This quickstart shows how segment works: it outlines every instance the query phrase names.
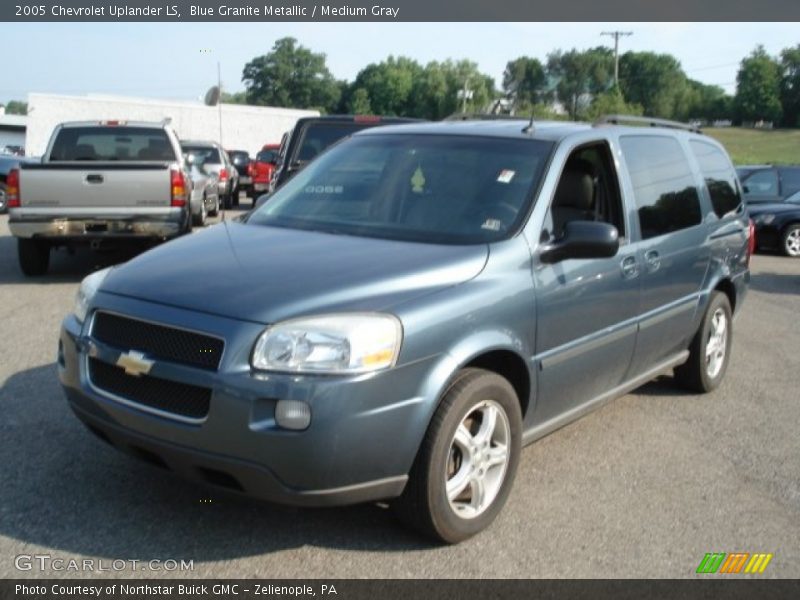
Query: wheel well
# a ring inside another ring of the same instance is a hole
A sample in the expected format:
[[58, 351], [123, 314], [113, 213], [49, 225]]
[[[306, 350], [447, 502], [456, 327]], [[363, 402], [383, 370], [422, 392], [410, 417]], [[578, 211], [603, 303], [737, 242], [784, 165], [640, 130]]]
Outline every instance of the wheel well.
[[732, 282], [727, 279], [723, 279], [716, 285], [715, 290], [720, 291], [726, 294], [729, 300], [731, 307], [731, 311], [735, 313], [736, 303], [736, 291], [734, 286]]
[[521, 357], [513, 352], [504, 350], [496, 350], [476, 357], [463, 367], [479, 368], [496, 373], [509, 381], [514, 389], [519, 400], [523, 417], [525, 416], [529, 404], [531, 383], [526, 363]]

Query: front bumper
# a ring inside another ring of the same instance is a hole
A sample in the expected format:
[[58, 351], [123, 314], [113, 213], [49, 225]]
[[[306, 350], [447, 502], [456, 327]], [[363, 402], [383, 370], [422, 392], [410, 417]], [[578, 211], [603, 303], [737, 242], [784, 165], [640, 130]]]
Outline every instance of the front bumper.
[[[210, 387], [212, 392], [208, 416], [200, 423], [187, 423], [138, 409], [101, 394], [88, 381], [86, 358], [88, 354], [111, 364], [127, 349], [110, 348], [90, 339], [73, 316], [65, 318], [60, 337], [59, 376], [73, 411], [95, 433], [118, 448], [195, 480], [217, 485], [266, 500], [303, 506], [338, 505], [393, 498], [401, 494], [436, 402], [422, 392], [438, 361], [433, 358], [367, 376], [299, 376], [252, 373], [249, 364], [250, 349], [263, 326], [202, 314], [204, 331], [218, 336], [227, 331], [223, 360], [217, 373], [157, 362], [153, 369], [159, 377]], [[140, 318], [151, 318], [177, 327], [196, 328], [196, 313], [103, 294], [104, 308], [120, 311], [123, 304]], [[302, 432], [283, 429], [275, 422], [275, 406], [280, 399], [305, 401], [312, 409], [311, 426]]]
[[50, 215], [19, 214], [18, 209], [12, 209], [9, 221], [9, 228], [12, 235], [22, 238], [40, 238], [80, 240], [84, 239], [88, 240], [102, 238], [165, 238], [177, 236], [184, 230], [186, 217], [183, 209], [177, 209], [163, 214], [126, 216], [114, 214], [91, 216], [64, 216], [54, 217]]

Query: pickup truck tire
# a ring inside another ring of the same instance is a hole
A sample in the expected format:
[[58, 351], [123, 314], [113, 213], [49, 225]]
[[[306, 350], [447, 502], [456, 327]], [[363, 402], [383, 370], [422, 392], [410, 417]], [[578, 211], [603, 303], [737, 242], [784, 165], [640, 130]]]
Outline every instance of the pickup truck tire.
[[1, 214], [7, 211], [7, 190], [5, 182], [0, 182], [0, 214]]
[[26, 276], [39, 276], [44, 275], [47, 271], [49, 266], [50, 250], [50, 246], [47, 242], [39, 240], [27, 238], [18, 238], [18, 254], [19, 264], [22, 271]]
[[220, 204], [219, 197], [218, 194], [215, 198], [214, 204], [214, 208], [209, 212], [209, 215], [214, 217], [218, 216], [220, 208]]
[[445, 393], [432, 419], [410, 473], [408, 482], [402, 494], [391, 506], [401, 521], [424, 534], [441, 542], [456, 543], [473, 536], [490, 525], [505, 504], [512, 486], [520, 456], [522, 419], [520, 404], [513, 387], [505, 378], [486, 370], [471, 368], [461, 371]]
[[725, 293], [716, 291], [712, 294], [702, 325], [691, 343], [689, 359], [674, 370], [676, 382], [691, 391], [699, 393], [707, 393], [718, 387], [724, 377], [728, 365], [732, 341], [732, 313], [729, 299]]

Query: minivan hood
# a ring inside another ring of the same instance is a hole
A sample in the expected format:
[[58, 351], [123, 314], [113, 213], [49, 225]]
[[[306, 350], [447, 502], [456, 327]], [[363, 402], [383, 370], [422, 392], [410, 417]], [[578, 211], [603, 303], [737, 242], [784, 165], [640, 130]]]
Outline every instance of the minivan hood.
[[101, 286], [102, 291], [248, 321], [269, 323], [300, 315], [343, 310], [378, 311], [407, 300], [467, 281], [481, 272], [488, 257], [488, 245], [455, 246], [394, 241], [246, 224], [228, 221], [198, 233], [180, 238], [151, 250], [112, 270]]

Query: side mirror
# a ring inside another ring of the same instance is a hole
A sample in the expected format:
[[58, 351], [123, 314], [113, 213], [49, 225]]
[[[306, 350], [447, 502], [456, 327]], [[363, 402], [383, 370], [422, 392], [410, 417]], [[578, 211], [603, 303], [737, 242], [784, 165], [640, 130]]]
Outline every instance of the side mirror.
[[611, 258], [617, 253], [619, 246], [619, 235], [616, 227], [608, 223], [589, 221], [571, 221], [566, 224], [563, 237], [545, 245], [540, 252], [540, 260], [545, 263], [554, 263], [569, 259]]

